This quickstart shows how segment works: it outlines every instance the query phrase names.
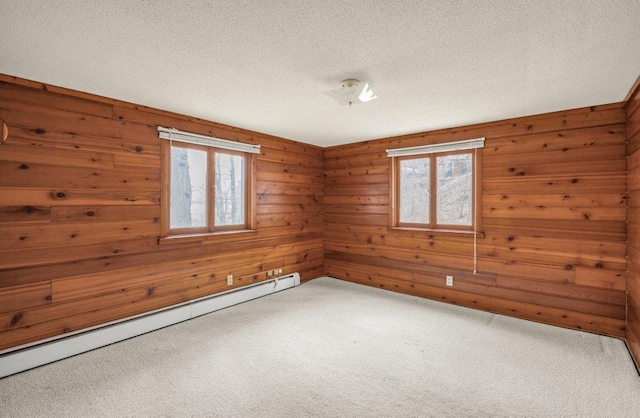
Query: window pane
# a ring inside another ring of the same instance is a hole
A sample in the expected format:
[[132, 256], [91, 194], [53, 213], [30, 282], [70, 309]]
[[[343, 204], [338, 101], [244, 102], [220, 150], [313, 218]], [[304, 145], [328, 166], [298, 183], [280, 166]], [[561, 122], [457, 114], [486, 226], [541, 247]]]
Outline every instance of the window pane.
[[217, 152], [215, 160], [215, 184], [216, 191], [215, 208], [215, 225], [220, 226], [245, 224], [245, 158], [241, 156], [226, 154]]
[[429, 212], [430, 158], [418, 158], [412, 159], [400, 160], [399, 179], [399, 222], [404, 223], [412, 223], [429, 224]]
[[170, 229], [203, 227], [207, 226], [207, 152], [179, 147], [171, 147], [171, 166]]
[[472, 154], [458, 154], [438, 157], [437, 158], [437, 224], [468, 226], [472, 226], [472, 174], [473, 170], [472, 165]]

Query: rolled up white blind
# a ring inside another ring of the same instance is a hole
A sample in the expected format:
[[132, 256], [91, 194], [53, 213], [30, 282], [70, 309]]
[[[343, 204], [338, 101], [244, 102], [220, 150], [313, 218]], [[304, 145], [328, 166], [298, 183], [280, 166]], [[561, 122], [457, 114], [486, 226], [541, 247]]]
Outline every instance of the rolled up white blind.
[[231, 141], [213, 137], [186, 132], [171, 128], [166, 128], [159, 126], [157, 128], [160, 138], [174, 141], [224, 149], [236, 151], [256, 154], [260, 153], [260, 145], [254, 145]]
[[450, 152], [470, 149], [483, 148], [485, 139], [486, 138], [482, 137], [473, 139], [453, 142], [411, 147], [386, 150], [388, 157], [396, 157], [405, 156], [420, 155], [444, 152]]

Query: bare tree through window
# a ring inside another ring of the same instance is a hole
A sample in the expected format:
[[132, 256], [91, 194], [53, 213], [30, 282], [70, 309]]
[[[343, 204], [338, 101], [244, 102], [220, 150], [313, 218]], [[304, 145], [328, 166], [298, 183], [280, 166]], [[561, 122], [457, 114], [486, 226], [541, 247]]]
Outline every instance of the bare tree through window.
[[396, 186], [396, 221], [398, 225], [436, 228], [440, 227], [458, 229], [466, 229], [473, 226], [474, 196], [474, 181], [473, 152], [450, 152], [400, 158], [395, 167], [398, 180]]
[[216, 175], [215, 185], [216, 193], [216, 198], [215, 205], [216, 209], [215, 224], [221, 226], [243, 224], [245, 221], [244, 199], [245, 193], [244, 189], [245, 179], [245, 175], [244, 158], [238, 155], [226, 154], [218, 152], [215, 159]]
[[171, 150], [171, 192], [170, 215], [170, 226], [174, 229], [198, 227], [206, 226], [207, 200], [206, 202], [207, 153], [204, 151], [173, 146]]
[[420, 224], [429, 223], [430, 215], [430, 209], [429, 205], [430, 197], [430, 160], [427, 158], [406, 159], [400, 162], [400, 212], [399, 216], [400, 222], [415, 224]]
[[253, 204], [253, 197], [247, 192], [253, 183], [253, 159], [251, 153], [203, 145], [177, 142], [170, 144], [166, 150], [169, 158], [168, 172], [169, 182], [167, 197], [169, 214], [167, 223], [162, 224], [169, 234], [183, 234], [250, 229], [254, 227], [253, 211], [248, 210]]

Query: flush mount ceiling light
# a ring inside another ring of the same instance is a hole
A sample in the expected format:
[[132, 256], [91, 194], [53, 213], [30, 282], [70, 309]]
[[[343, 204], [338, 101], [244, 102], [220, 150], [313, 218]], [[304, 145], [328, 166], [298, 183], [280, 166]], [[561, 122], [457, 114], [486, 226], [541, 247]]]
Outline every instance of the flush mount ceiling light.
[[346, 79], [341, 82], [341, 87], [337, 89], [326, 91], [325, 94], [335, 100], [339, 105], [350, 106], [353, 104], [368, 102], [377, 98], [370, 88], [367, 82], [361, 82], [356, 79]]

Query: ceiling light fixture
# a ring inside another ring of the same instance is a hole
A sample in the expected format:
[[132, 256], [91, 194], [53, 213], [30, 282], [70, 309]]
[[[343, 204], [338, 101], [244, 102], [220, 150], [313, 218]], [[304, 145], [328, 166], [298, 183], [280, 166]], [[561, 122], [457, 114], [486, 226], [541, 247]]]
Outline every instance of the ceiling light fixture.
[[340, 88], [328, 91], [325, 91], [325, 94], [335, 100], [339, 105], [350, 106], [353, 104], [368, 102], [377, 98], [370, 88], [367, 82], [361, 82], [356, 79], [346, 79], [342, 81]]

